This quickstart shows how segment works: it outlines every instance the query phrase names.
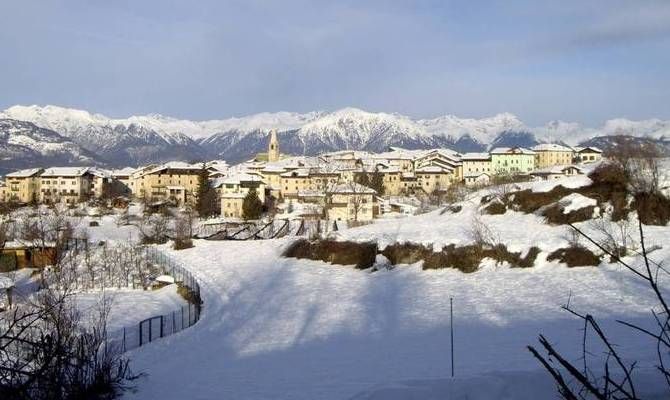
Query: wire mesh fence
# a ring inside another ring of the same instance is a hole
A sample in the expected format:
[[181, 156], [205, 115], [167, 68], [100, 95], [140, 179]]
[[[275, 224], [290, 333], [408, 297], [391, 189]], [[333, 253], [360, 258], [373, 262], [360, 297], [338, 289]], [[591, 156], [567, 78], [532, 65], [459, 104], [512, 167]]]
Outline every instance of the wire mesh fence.
[[146, 318], [135, 325], [124, 327], [108, 334], [108, 343], [126, 351], [134, 349], [156, 340], [176, 333], [192, 326], [199, 321], [201, 313], [200, 287], [194, 276], [170, 257], [156, 248], [149, 247], [145, 248], [145, 257], [163, 274], [169, 275], [174, 278], [175, 282], [187, 290], [184, 297], [188, 300], [186, 305], [167, 313]]

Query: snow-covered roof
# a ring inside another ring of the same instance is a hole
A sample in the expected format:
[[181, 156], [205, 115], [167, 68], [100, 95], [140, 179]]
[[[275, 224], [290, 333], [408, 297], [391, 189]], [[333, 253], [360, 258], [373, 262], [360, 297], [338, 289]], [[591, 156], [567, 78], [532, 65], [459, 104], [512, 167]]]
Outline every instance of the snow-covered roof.
[[310, 170], [305, 168], [301, 168], [295, 170], [286, 172], [281, 174], [280, 176], [283, 177], [308, 177], [310, 173]]
[[433, 165], [430, 165], [422, 167], [416, 169], [415, 172], [420, 173], [450, 173], [453, 171], [446, 168], [439, 166]]
[[129, 176], [136, 171], [136, 169], [131, 167], [125, 167], [125, 168], [114, 170], [111, 171], [113, 177], [121, 176]]
[[553, 151], [572, 152], [573, 150], [569, 147], [554, 143], [544, 143], [536, 145], [531, 149], [534, 151]]
[[596, 147], [588, 146], [584, 147], [576, 146], [577, 147], [573, 147], [574, 151], [579, 153], [588, 151], [589, 152], [602, 153], [602, 150]]
[[156, 282], [168, 284], [173, 284], [176, 282], [175, 281], [174, 277], [167, 275], [161, 275], [155, 278], [155, 280]]
[[322, 197], [326, 194], [322, 191], [314, 190], [299, 190], [298, 193], [298, 197]]
[[234, 175], [227, 177], [223, 179], [222, 184], [239, 184], [243, 182], [258, 182], [262, 183], [263, 182], [262, 178], [257, 175], [253, 174], [245, 173], [239, 173]]
[[82, 176], [88, 172], [90, 172], [90, 168], [86, 167], [52, 167], [45, 170], [41, 175], [43, 177], [75, 177]]
[[112, 175], [111, 171], [94, 167], [93, 168], [89, 168], [89, 171], [92, 175], [103, 178], [108, 178], [112, 176]]
[[353, 183], [341, 183], [330, 185], [327, 190], [328, 193], [351, 194], [375, 194], [376, 192], [375, 190], [366, 186], [357, 183], [351, 182]]
[[498, 147], [490, 151], [491, 154], [514, 154], [533, 155], [536, 153], [535, 152], [531, 150], [525, 148], [519, 147]]
[[576, 169], [579, 173], [583, 173], [582, 168], [574, 165], [556, 165], [552, 166], [543, 168], [532, 171], [530, 175], [535, 175], [558, 174], [563, 174], [565, 170], [572, 169]]
[[268, 173], [281, 173], [286, 172], [286, 168], [282, 166], [276, 165], [267, 165], [260, 171]]
[[154, 168], [146, 172], [147, 174], [151, 174], [162, 171], [170, 169], [189, 170], [202, 170], [202, 164], [190, 164], [185, 162], [179, 161], [171, 161], [166, 163], [165, 163]]
[[482, 176], [486, 176], [491, 177], [491, 175], [490, 173], [482, 172], [470, 172], [472, 173], [468, 173], [464, 174], [464, 177], [467, 178], [478, 178]]
[[473, 152], [469, 153], [463, 153], [461, 157], [463, 161], [484, 161], [492, 159], [489, 153], [478, 153]]
[[30, 169], [25, 169], [16, 171], [6, 174], [5, 178], [20, 178], [31, 177], [37, 174], [43, 170], [40, 168], [32, 168]]

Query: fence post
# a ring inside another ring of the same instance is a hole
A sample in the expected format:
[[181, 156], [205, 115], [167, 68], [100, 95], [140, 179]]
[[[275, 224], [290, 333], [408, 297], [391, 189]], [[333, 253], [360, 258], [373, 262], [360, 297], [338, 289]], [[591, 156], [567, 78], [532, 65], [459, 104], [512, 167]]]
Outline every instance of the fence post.
[[150, 319], [148, 320], [149, 324], [149, 342], [153, 341], [152, 340], [152, 320]]
[[162, 314], [160, 317], [160, 337], [162, 338], [164, 335], [164, 318]]
[[126, 329], [127, 328], [123, 327], [123, 336], [122, 347], [124, 354], [126, 351]]
[[176, 326], [175, 311], [173, 311], [172, 314], [172, 333], [175, 333], [176, 331]]
[[142, 327], [142, 320], [139, 324], [139, 346], [140, 348], [143, 344]]
[[188, 325], [190, 328], [191, 324], [191, 305], [189, 302], [187, 306], [188, 308]]
[[454, 377], [454, 340], [453, 319], [453, 297], [450, 297], [450, 331], [451, 353], [451, 377]]
[[184, 308], [182, 305], [181, 310], [181, 326], [183, 330], [184, 328]]

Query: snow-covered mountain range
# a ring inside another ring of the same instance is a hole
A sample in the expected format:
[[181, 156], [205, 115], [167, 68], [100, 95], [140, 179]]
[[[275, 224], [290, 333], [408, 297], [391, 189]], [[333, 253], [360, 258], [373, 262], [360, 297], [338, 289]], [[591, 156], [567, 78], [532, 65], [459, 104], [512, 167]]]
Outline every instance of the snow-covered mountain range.
[[[9, 164], [14, 157], [19, 161], [21, 151], [9, 147], [17, 134], [9, 126], [20, 121], [31, 123], [23, 127], [36, 133], [41, 129], [48, 130], [61, 138], [53, 137], [54, 143], [61, 143], [70, 150], [69, 156], [72, 161], [84, 154], [95, 162], [105, 162], [111, 166], [132, 165], [178, 159], [189, 161], [208, 158], [223, 158], [230, 162], [243, 161], [266, 149], [268, 131], [273, 128], [278, 130], [281, 150], [286, 153], [311, 155], [326, 151], [349, 149], [384, 151], [390, 146], [413, 148], [449, 147], [459, 151], [481, 151], [496, 146], [530, 146], [542, 142], [561, 142], [574, 145], [599, 137], [614, 135], [628, 135], [658, 142], [670, 148], [670, 121], [655, 119], [636, 121], [618, 118], [607, 121], [599, 128], [586, 127], [577, 123], [554, 121], [540, 127], [529, 127], [513, 114], [505, 113], [482, 119], [460, 118], [450, 115], [429, 119], [416, 119], [393, 113], [373, 113], [354, 108], [346, 108], [331, 112], [316, 111], [303, 114], [287, 112], [262, 113], [244, 117], [202, 121], [182, 120], [155, 114], [116, 119], [85, 111], [55, 106], [14, 106], [0, 112], [0, 118], [10, 122], [0, 125], [0, 134], [7, 138], [7, 142], [0, 142], [0, 152], [8, 154], [5, 158]], [[46, 152], [33, 147], [30, 159]]]

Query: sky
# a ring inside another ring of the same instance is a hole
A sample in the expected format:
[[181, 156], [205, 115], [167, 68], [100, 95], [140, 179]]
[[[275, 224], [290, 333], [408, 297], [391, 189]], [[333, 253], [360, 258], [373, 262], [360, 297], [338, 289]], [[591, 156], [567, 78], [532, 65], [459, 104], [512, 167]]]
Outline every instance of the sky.
[[153, 113], [198, 120], [243, 116], [257, 112], [331, 110], [351, 106], [371, 111], [395, 112], [419, 118], [451, 114], [463, 117], [483, 117], [511, 111], [532, 126], [552, 120], [574, 121], [593, 126], [613, 117], [670, 119], [670, 0], [579, 0], [547, 1], [527, 0], [399, 1], [213, 0], [1, 0], [0, 5], [0, 109], [16, 104], [50, 104], [84, 109], [114, 117]]

